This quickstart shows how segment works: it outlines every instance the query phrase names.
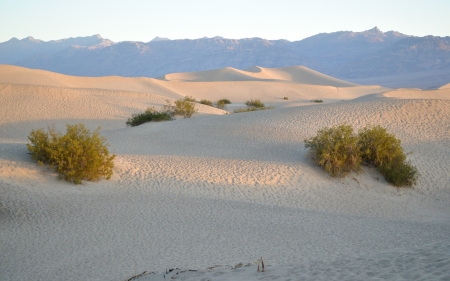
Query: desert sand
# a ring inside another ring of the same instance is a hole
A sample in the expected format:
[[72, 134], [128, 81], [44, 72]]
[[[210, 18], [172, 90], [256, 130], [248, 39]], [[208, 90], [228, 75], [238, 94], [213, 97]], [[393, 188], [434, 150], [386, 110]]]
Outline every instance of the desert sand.
[[[229, 68], [202, 72], [169, 74], [159, 79], [112, 77], [76, 77], [0, 64], [0, 252], [0, 280], [125, 280], [144, 272], [137, 280], [162, 280], [174, 277], [183, 280], [383, 280], [450, 280], [450, 105], [450, 89], [448, 85], [435, 90], [393, 89], [377, 86], [361, 86], [336, 79], [302, 67], [271, 69], [256, 67], [245, 70]], [[382, 125], [399, 138], [412, 163], [420, 172], [418, 184], [412, 188], [396, 188], [388, 184], [378, 172], [365, 166], [363, 173], [350, 175], [343, 179], [331, 178], [308, 160], [303, 141], [322, 127], [350, 123], [356, 129], [369, 125]], [[111, 152], [117, 154], [112, 179], [74, 185], [57, 179], [54, 173], [39, 166], [30, 159], [26, 146], [31, 130], [53, 125], [61, 131], [69, 123], [84, 123], [90, 130], [101, 126], [101, 134], [109, 140]], [[226, 97], [233, 102], [227, 110], [242, 106], [247, 99], [259, 99], [276, 109], [236, 114], [198, 104], [199, 113], [192, 118], [159, 123], [149, 123], [136, 127], [126, 127], [125, 122], [134, 113], [138, 113], [150, 106], [161, 107], [166, 101], [186, 96], [215, 101]], [[262, 256], [266, 264], [266, 272], [257, 274], [255, 261]], [[323, 99], [323, 105], [309, 102], [318, 98]]]

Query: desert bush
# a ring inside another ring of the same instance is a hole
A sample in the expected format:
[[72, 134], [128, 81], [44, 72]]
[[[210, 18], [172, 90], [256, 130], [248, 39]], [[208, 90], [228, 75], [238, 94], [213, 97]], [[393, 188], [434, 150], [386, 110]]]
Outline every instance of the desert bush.
[[184, 100], [190, 102], [196, 102], [195, 98], [194, 98], [191, 96], [185, 96]]
[[276, 108], [273, 106], [268, 106], [266, 107], [258, 108], [254, 107], [238, 108], [233, 110], [233, 113], [239, 113], [248, 112], [264, 110]]
[[260, 110], [260, 109], [252, 107], [249, 107], [245, 108], [238, 108], [233, 110], [233, 113], [240, 113], [247, 112], [256, 111]]
[[205, 99], [203, 99], [198, 103], [202, 104], [207, 105], [212, 107], [213, 106], [213, 102]]
[[215, 104], [217, 108], [221, 109], [225, 109], [227, 104], [231, 104], [231, 101], [227, 99], [223, 99], [216, 101]]
[[130, 117], [126, 123], [126, 125], [131, 126], [137, 126], [147, 122], [152, 122], [168, 121], [173, 120], [173, 112], [167, 111], [158, 111], [153, 107], [151, 107], [146, 109], [144, 113], [137, 114], [133, 114], [131, 118]]
[[287, 97], [282, 98], [285, 100], [289, 100], [289, 98]]
[[353, 128], [347, 124], [319, 130], [315, 137], [305, 140], [305, 148], [310, 149], [309, 154], [312, 160], [321, 167], [333, 177], [343, 177], [353, 171], [359, 171], [361, 160], [358, 143], [358, 137], [353, 132]]
[[386, 129], [378, 125], [373, 127], [365, 127], [359, 130], [358, 136], [359, 140], [361, 155], [365, 162], [372, 165], [377, 166], [375, 167], [381, 166], [385, 163], [391, 163], [395, 158], [397, 162], [401, 161], [405, 161], [406, 157], [401, 146], [401, 141], [391, 134], [387, 133]]
[[248, 112], [255, 111], [271, 109], [276, 108], [273, 106], [267, 106], [258, 99], [253, 100], [252, 98], [251, 100], [247, 100], [245, 103], [247, 106], [247, 108], [239, 108], [234, 110], [233, 112], [236, 113]]
[[386, 129], [378, 125], [373, 127], [365, 127], [360, 130], [358, 135], [361, 155], [363, 160], [364, 161], [376, 167], [384, 176], [386, 180], [396, 186], [413, 186], [417, 181], [419, 174], [416, 167], [412, 166], [410, 162], [406, 162], [406, 156], [401, 145], [401, 141], [392, 134], [389, 134]]
[[265, 108], [265, 104], [260, 101], [259, 99], [254, 99], [256, 100], [250, 99], [252, 100], [248, 100], [244, 103], [248, 106], [247, 107], [261, 108]]
[[109, 179], [112, 175], [115, 155], [110, 155], [108, 149], [108, 145], [105, 138], [99, 135], [100, 127], [91, 134], [89, 130], [85, 128], [83, 124], [76, 125], [67, 125], [66, 134], [62, 135], [53, 128], [49, 128], [47, 133], [43, 129], [33, 130], [28, 138], [30, 142], [27, 146], [32, 158], [42, 165], [47, 165], [55, 170], [61, 178], [79, 185], [83, 180], [96, 181], [103, 177]]
[[182, 99], [178, 99], [172, 104], [169, 100], [165, 100], [167, 104], [163, 106], [163, 110], [164, 112], [168, 112], [173, 115], [171, 116], [179, 115], [184, 117], [185, 118], [190, 118], [197, 111], [195, 108], [195, 103]]
[[231, 104], [231, 101], [228, 99], [220, 99], [218, 102], [225, 104]]
[[351, 126], [347, 125], [341, 125], [330, 128], [326, 128], [319, 130], [316, 136], [305, 140], [305, 148], [309, 149], [309, 154], [312, 160], [321, 167], [333, 177], [343, 177], [351, 171], [359, 171], [361, 162], [375, 166], [385, 178], [387, 182], [391, 183], [396, 186], [411, 186], [416, 184], [419, 174], [417, 168], [412, 166], [410, 162], [406, 162], [406, 156], [401, 146], [401, 141], [391, 134], [387, 133], [386, 129], [380, 126], [362, 128], [356, 136]]
[[410, 162], [400, 161], [397, 159], [393, 159], [395, 160], [389, 163], [387, 162], [377, 168], [380, 172], [384, 176], [386, 181], [392, 184], [397, 187], [406, 186], [410, 187], [416, 184], [418, 179], [419, 173], [416, 167], [411, 164]]
[[315, 100], [311, 100], [311, 102], [318, 103], [323, 103], [323, 100], [319, 99], [313, 99]]

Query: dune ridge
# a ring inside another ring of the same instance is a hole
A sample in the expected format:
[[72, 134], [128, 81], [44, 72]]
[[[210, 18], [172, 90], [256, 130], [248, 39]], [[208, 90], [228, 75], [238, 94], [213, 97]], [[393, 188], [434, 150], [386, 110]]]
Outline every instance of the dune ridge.
[[174, 73], [165, 75], [162, 79], [167, 81], [212, 82], [235, 81], [276, 81], [293, 82], [302, 84], [341, 87], [346, 87], [357, 86], [356, 84], [348, 82], [331, 77], [310, 69], [303, 66], [296, 66], [280, 68], [266, 68], [255, 66], [244, 70], [240, 70], [230, 67], [198, 72]]
[[[285, 72], [267, 71], [267, 77], [278, 75], [279, 80], [243, 81], [166, 81], [154, 79], [101, 77], [97, 78], [70, 77], [34, 70], [26, 70], [27, 74], [8, 73], [8, 67], [0, 66], [0, 111], [0, 280], [124, 280], [145, 271], [158, 273], [142, 276], [136, 280], [166, 280], [163, 272], [168, 268], [201, 269], [197, 272], [178, 273], [180, 278], [224, 280], [252, 280], [300, 278], [310, 280], [334, 278], [368, 280], [448, 279], [450, 216], [450, 144], [450, 102], [447, 89], [424, 91], [409, 89], [394, 90], [377, 86], [327, 86], [281, 80]], [[340, 179], [331, 178], [308, 160], [303, 141], [323, 127], [348, 123], [356, 129], [369, 125], [381, 125], [400, 138], [411, 162], [422, 173], [416, 187], [399, 189], [388, 184], [376, 170], [363, 166], [363, 172]], [[102, 126], [101, 134], [109, 140], [111, 152], [116, 154], [114, 174], [110, 181], [89, 182], [76, 186], [57, 179], [55, 174], [32, 162], [25, 146], [30, 130], [53, 125], [62, 131], [66, 123], [81, 123], [92, 129]], [[151, 106], [159, 107], [168, 99], [186, 96], [215, 100], [228, 97], [240, 107], [247, 98], [257, 98], [275, 105], [276, 109], [233, 115], [209, 106], [199, 106], [199, 117], [127, 127], [124, 122], [132, 114]], [[257, 275], [254, 263], [247, 267], [233, 268], [238, 263], [250, 263], [262, 256], [267, 263], [267, 273]], [[311, 103], [310, 98], [324, 99], [324, 104]]]

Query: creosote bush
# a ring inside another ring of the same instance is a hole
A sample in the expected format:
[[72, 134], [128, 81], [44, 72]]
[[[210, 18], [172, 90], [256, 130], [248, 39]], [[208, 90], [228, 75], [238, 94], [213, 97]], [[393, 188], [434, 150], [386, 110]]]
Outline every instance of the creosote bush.
[[234, 110], [233, 113], [239, 113], [255, 111], [270, 109], [272, 109], [275, 107], [273, 106], [267, 106], [258, 99], [253, 100], [253, 99], [246, 101], [247, 108], [239, 108]]
[[172, 106], [168, 100], [167, 101], [168, 104], [164, 107], [170, 110], [167, 111], [175, 113], [173, 114], [175, 115], [179, 115], [184, 117], [185, 118], [190, 118], [197, 111], [195, 108], [195, 103], [191, 101], [179, 99], [174, 102], [174, 106], [173, 104]]
[[79, 185], [83, 180], [96, 181], [103, 177], [109, 180], [113, 173], [114, 161], [115, 155], [110, 155], [108, 149], [108, 145], [105, 138], [99, 135], [100, 127], [92, 133], [82, 124], [75, 125], [67, 125], [66, 134], [62, 135], [53, 128], [49, 128], [47, 133], [43, 129], [33, 130], [28, 138], [30, 142], [27, 146], [33, 160], [37, 161], [41, 165], [47, 165], [55, 170], [61, 178]]
[[220, 109], [226, 109], [226, 105], [229, 104], [231, 104], [231, 101], [227, 99], [221, 99], [215, 102], [215, 106]]
[[126, 125], [134, 127], [140, 125], [144, 123], [154, 121], [152, 122], [169, 121], [173, 120], [173, 112], [167, 111], [158, 111], [153, 107], [151, 107], [146, 109], [147, 110], [143, 113], [137, 114], [133, 114], [131, 118], [130, 117], [126, 123]]
[[207, 105], [212, 107], [213, 106], [213, 102], [205, 99], [203, 99], [198, 103], [202, 104]]
[[310, 149], [309, 154], [312, 160], [321, 167], [333, 177], [343, 177], [350, 172], [359, 170], [361, 162], [375, 166], [384, 176], [386, 180], [396, 186], [411, 186], [416, 184], [419, 174], [416, 167], [412, 166], [410, 162], [406, 162], [406, 156], [401, 146], [401, 141], [391, 134], [387, 133], [386, 129], [380, 126], [362, 128], [357, 135], [353, 133], [352, 127], [348, 125], [342, 125], [329, 128], [325, 128], [318, 131], [317, 136], [305, 140], [305, 148]]
[[261, 108], [265, 108], [265, 104], [260, 101], [259, 99], [254, 99], [256, 100], [250, 99], [252, 100], [247, 100], [245, 104], [247, 105], [247, 107]]
[[393, 134], [389, 134], [386, 129], [378, 125], [373, 127], [365, 127], [360, 130], [358, 135], [361, 155], [365, 162], [374, 166], [383, 174], [386, 180], [396, 186], [411, 186], [416, 184], [419, 174], [416, 167], [412, 166], [410, 162], [406, 162], [406, 155], [403, 151], [400, 140], [396, 138]]
[[340, 126], [329, 128], [325, 128], [318, 131], [315, 137], [305, 140], [305, 148], [310, 149], [310, 155], [313, 161], [321, 167], [333, 177], [343, 177], [353, 171], [359, 171], [361, 162], [361, 157], [359, 153], [358, 138], [354, 135], [352, 126], [347, 125], [340, 125]]
[[195, 98], [194, 98], [191, 96], [185, 96], [184, 100], [190, 102], [196, 102]]

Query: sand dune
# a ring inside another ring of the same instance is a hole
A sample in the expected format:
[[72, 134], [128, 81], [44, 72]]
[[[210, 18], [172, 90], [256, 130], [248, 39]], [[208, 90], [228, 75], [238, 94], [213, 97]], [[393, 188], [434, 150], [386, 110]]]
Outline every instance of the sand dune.
[[[166, 104], [166, 100], [173, 101], [170, 97], [151, 94], [150, 93], [117, 91], [98, 89], [65, 88], [29, 85], [0, 84], [0, 105], [3, 117], [0, 121], [0, 130], [9, 132], [2, 137], [20, 136], [24, 134], [16, 126], [26, 127], [30, 132], [34, 128], [45, 128], [54, 124], [60, 129], [64, 129], [64, 123], [82, 122], [87, 124], [89, 128], [94, 129], [99, 126], [106, 130], [124, 128], [126, 120], [133, 114], [142, 112], [149, 107], [160, 108]], [[199, 115], [210, 114], [225, 114], [225, 111], [212, 107], [200, 104], [196, 104]]]
[[303, 84], [316, 85], [328, 86], [341, 87], [347, 87], [358, 86], [352, 83], [337, 79], [326, 75], [303, 66], [296, 66], [281, 68], [264, 68], [255, 66], [255, 67], [250, 68], [246, 70], [252, 73], [252, 76], [262, 79], [276, 80], [289, 81]]
[[169, 81], [210, 82], [235, 81], [263, 81], [267, 80], [272, 81], [278, 81], [293, 82], [302, 84], [341, 87], [346, 87], [357, 86], [355, 84], [337, 79], [323, 74], [302, 66], [298, 66], [281, 68], [264, 68], [255, 66], [245, 70], [240, 70], [230, 67], [199, 72], [175, 73], [166, 75], [161, 79]]
[[445, 85], [444, 84], [441, 88], [440, 86], [440, 89], [449, 89], [450, 87], [450, 83]]
[[41, 70], [30, 69], [21, 67], [0, 64], [0, 83], [5, 84], [18, 84], [35, 85], [59, 87], [72, 88], [103, 89], [124, 91], [153, 93], [173, 98], [178, 98], [183, 97], [178, 94], [170, 91], [156, 83], [155, 84], [155, 79], [140, 77], [141, 78], [134, 78], [113, 76], [101, 77], [80, 77], [67, 75]]
[[[160, 272], [143, 276], [137, 280], [163, 280], [166, 268], [202, 269], [196, 272], [172, 271], [181, 278], [222, 280], [305, 279], [376, 280], [449, 279], [450, 176], [446, 168], [450, 166], [450, 103], [446, 89], [433, 91], [395, 90], [374, 86], [325, 86], [296, 82], [277, 70], [261, 71], [266, 77], [279, 77], [272, 79], [205, 82], [149, 80], [149, 84], [138, 84], [140, 78], [82, 78], [16, 68], [8, 75], [7, 66], [2, 66], [0, 92], [0, 280], [124, 280], [145, 271]], [[358, 127], [379, 123], [400, 138], [406, 151], [413, 152], [408, 157], [421, 173], [418, 184], [412, 189], [397, 189], [386, 183], [377, 171], [366, 167], [362, 174], [353, 174], [343, 179], [331, 178], [307, 160], [303, 140], [314, 135], [319, 128], [344, 123]], [[76, 186], [56, 179], [55, 175], [32, 162], [25, 146], [30, 130], [53, 124], [62, 130], [66, 123], [85, 123], [90, 129], [102, 125], [101, 133], [109, 140], [111, 151], [117, 155], [112, 179]], [[253, 97], [276, 104], [276, 109], [249, 113], [223, 115], [223, 111], [207, 106], [200, 107], [203, 117], [125, 127], [125, 121], [131, 114], [148, 106], [159, 106], [167, 99], [186, 95], [213, 100], [228, 98], [239, 103]], [[233, 268], [237, 263], [250, 264], [263, 255], [268, 269], [265, 274], [257, 274], [255, 265]], [[114, 80], [118, 89], [102, 88], [108, 79]], [[323, 97], [325, 104], [311, 104], [309, 99]], [[232, 75], [252, 71], [231, 71]]]
[[388, 99], [441, 99], [446, 100], [450, 99], [450, 88], [442, 88], [435, 90], [427, 90], [415, 89], [401, 88], [394, 90], [390, 90], [383, 92], [372, 94], [363, 95], [354, 99], [360, 101], [379, 100]]

